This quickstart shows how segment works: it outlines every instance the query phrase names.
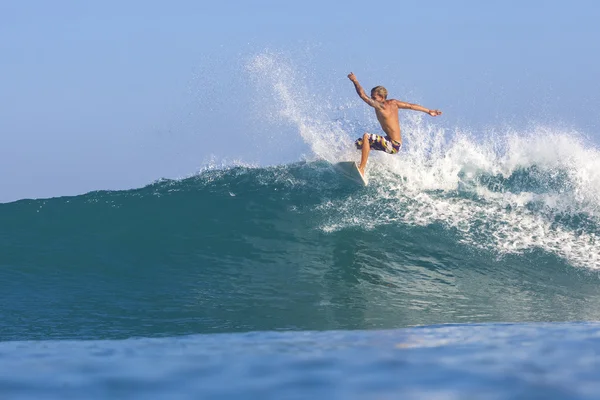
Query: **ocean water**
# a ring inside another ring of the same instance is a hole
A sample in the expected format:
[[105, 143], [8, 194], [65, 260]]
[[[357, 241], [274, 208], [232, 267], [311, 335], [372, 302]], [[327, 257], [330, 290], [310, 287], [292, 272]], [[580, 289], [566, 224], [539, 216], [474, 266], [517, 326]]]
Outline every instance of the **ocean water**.
[[231, 165], [211, 166], [185, 179], [163, 179], [141, 188], [44, 199], [25, 199], [0, 205], [0, 397], [26, 399], [105, 398], [459, 398], [598, 398], [600, 394], [600, 324], [600, 189], [600, 151], [579, 133], [537, 126], [527, 131], [510, 131], [485, 136], [443, 129], [416, 115], [403, 117], [405, 147], [398, 157], [373, 153], [369, 166], [370, 186], [361, 188], [337, 173], [331, 163], [358, 157], [351, 143], [361, 125], [342, 115], [348, 110], [312, 104], [295, 85], [292, 70], [265, 53], [252, 60], [248, 66], [279, 101], [273, 115], [294, 126], [312, 152], [300, 161], [272, 166]]
[[389, 331], [256, 332], [241, 334], [195, 335], [181, 337], [114, 340], [59, 340], [0, 343], [0, 389], [4, 398], [25, 399], [115, 398], [184, 399], [282, 399], [328, 398], [351, 399], [456, 399], [475, 398], [498, 399], [596, 399], [600, 388], [597, 356], [600, 342], [600, 324], [478, 324], [423, 327]]
[[553, 211], [532, 201], [520, 207], [494, 195], [521, 185], [535, 185], [535, 172], [518, 170], [509, 178], [482, 176], [485, 187], [501, 187], [486, 199], [468, 189], [451, 191], [431, 190], [417, 194], [402, 188], [401, 177], [391, 183], [393, 173], [372, 176], [370, 187], [361, 188], [339, 174], [327, 162], [313, 162], [266, 168], [237, 167], [224, 170], [212, 170], [181, 181], [161, 181], [138, 190], [89, 193], [85, 195], [41, 200], [25, 200], [0, 205], [0, 279], [7, 283], [0, 294], [2, 328], [0, 340], [90, 339], [95, 340], [257, 331], [383, 329], [443, 323], [600, 320], [599, 254], [596, 239], [598, 227], [591, 213], [566, 214], [564, 210]]

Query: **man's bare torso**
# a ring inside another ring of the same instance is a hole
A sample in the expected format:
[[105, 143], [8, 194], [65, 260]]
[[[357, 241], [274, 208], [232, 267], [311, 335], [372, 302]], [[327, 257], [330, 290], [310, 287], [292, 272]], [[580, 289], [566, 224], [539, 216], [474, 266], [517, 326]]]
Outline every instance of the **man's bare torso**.
[[379, 103], [374, 107], [375, 109], [377, 118], [384, 132], [394, 141], [401, 142], [401, 128], [400, 128], [398, 112], [399, 108], [396, 104], [395, 100], [386, 100], [385, 102]]

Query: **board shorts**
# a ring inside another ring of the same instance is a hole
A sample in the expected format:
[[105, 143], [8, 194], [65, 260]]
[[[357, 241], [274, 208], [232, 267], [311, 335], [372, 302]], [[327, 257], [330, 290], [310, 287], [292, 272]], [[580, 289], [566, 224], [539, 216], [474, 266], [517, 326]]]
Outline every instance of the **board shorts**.
[[[402, 147], [402, 143], [391, 139], [388, 135], [384, 137], [379, 135], [373, 134], [368, 134], [368, 139], [371, 149], [385, 152], [391, 154], [397, 154]], [[362, 149], [363, 145], [363, 138], [361, 137], [355, 141], [356, 149]]]

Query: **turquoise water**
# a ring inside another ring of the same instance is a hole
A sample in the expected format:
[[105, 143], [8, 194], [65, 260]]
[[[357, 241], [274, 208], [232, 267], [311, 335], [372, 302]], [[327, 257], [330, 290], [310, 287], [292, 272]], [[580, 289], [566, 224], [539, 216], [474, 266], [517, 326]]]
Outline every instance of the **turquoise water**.
[[[500, 252], [489, 225], [498, 223], [487, 213], [484, 219], [472, 221], [471, 238], [441, 219], [425, 226], [400, 220], [415, 212], [411, 199], [383, 198], [376, 183], [364, 190], [341, 177], [326, 163], [315, 162], [268, 168], [238, 168], [212, 171], [181, 181], [161, 181], [136, 191], [96, 192], [74, 197], [21, 201], [0, 205], [0, 279], [7, 284], [0, 294], [1, 340], [90, 339], [116, 339], [132, 337], [158, 337], [207, 333], [288, 330], [386, 329], [442, 323], [600, 320], [600, 288], [597, 274], [558, 255], [549, 248], [533, 247], [517, 254]], [[584, 232], [594, 233], [598, 227], [583, 217], [552, 221], [556, 228], [575, 232], [571, 238], [576, 244]], [[484, 202], [460, 191], [453, 193], [431, 193], [442, 201], [469, 204]]]

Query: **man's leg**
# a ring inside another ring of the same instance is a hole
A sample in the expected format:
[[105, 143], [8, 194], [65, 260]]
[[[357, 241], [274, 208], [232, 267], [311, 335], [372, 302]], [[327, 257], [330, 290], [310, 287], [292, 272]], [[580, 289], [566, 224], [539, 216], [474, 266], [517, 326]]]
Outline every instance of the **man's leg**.
[[362, 150], [361, 157], [361, 161], [358, 169], [364, 177], [365, 171], [365, 169], [367, 162], [370, 150], [369, 135], [370, 134], [366, 133], [363, 136]]

